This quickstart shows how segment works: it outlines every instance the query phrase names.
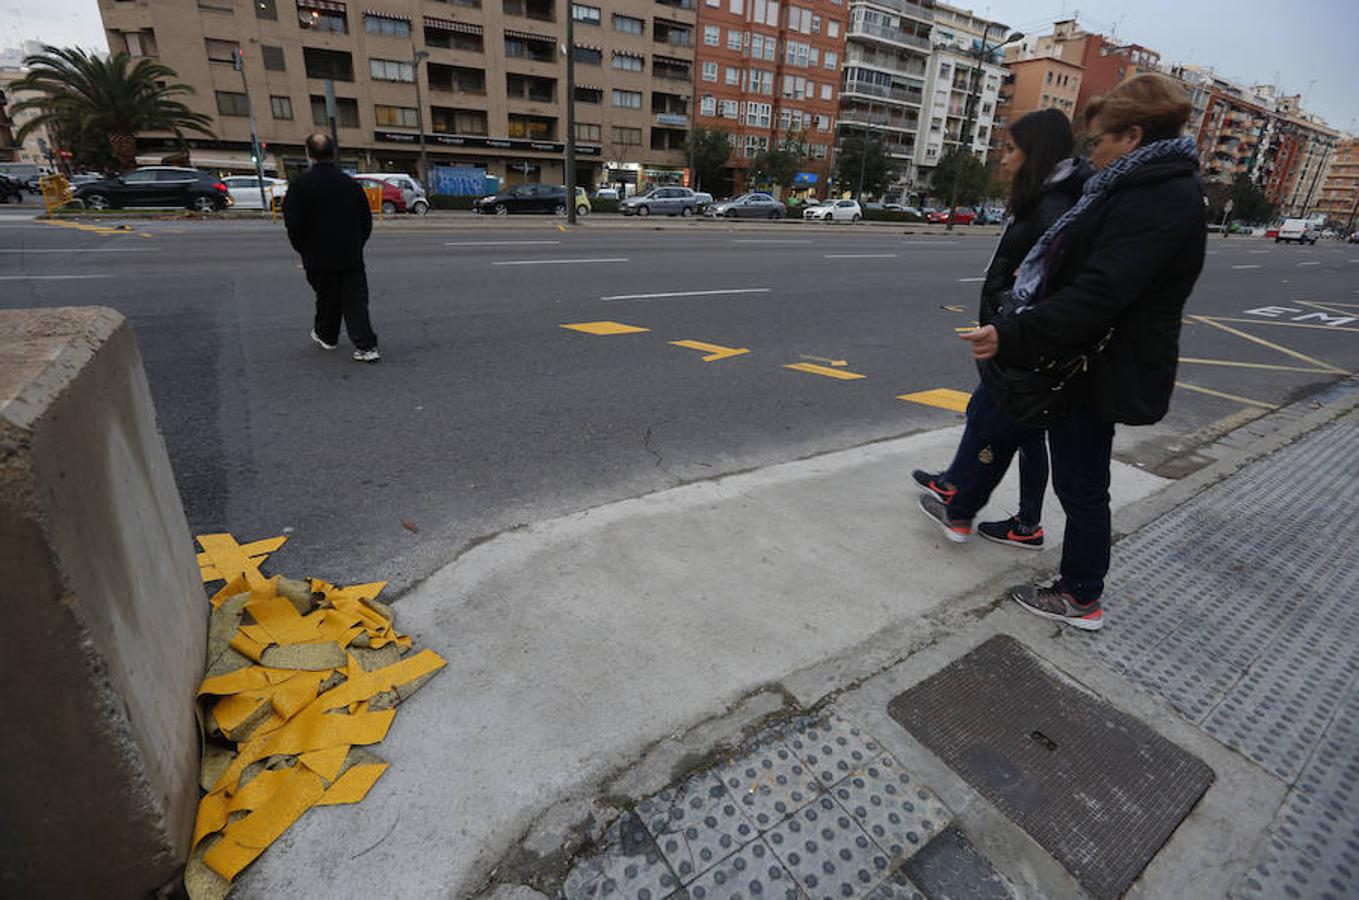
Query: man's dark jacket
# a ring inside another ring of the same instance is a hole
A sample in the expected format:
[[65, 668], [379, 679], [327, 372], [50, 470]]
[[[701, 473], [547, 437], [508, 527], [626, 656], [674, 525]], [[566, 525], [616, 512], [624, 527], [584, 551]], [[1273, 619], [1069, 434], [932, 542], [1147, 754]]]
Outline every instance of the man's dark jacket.
[[372, 231], [372, 217], [365, 192], [356, 181], [331, 163], [317, 162], [290, 182], [283, 204], [285, 224], [290, 242], [302, 258], [304, 268], [309, 271], [339, 271], [361, 267], [363, 248]]
[[978, 319], [981, 326], [992, 323], [1004, 293], [1013, 287], [1016, 271], [1031, 248], [1048, 229], [1079, 199], [1084, 182], [1093, 171], [1084, 158], [1062, 163], [1066, 169], [1058, 179], [1046, 184], [1039, 200], [1027, 215], [1015, 217], [1004, 230], [990, 264], [987, 268], [981, 294]]
[[1006, 366], [1031, 367], [1048, 360], [1070, 358], [1095, 346], [1112, 326], [1113, 335], [1103, 350], [1091, 358], [1088, 372], [1069, 387], [1078, 405], [1092, 404], [1104, 420], [1134, 425], [1155, 423], [1165, 415], [1174, 385], [1183, 308], [1204, 263], [1206, 244], [1206, 213], [1195, 161], [1179, 159], [1148, 164], [1131, 174], [1065, 229], [1047, 260], [1047, 274], [1040, 299], [1021, 314], [995, 322], [999, 336], [998, 362]]

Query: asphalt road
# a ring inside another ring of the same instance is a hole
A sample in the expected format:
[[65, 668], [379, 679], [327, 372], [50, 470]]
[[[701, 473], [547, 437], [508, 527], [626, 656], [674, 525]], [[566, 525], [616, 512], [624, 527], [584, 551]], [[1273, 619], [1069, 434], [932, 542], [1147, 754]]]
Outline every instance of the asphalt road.
[[[109, 233], [28, 222], [0, 207], [0, 307], [106, 304], [126, 314], [135, 326], [191, 526], [196, 531], [231, 530], [244, 540], [292, 531], [272, 570], [345, 582], [390, 579], [399, 591], [477, 541], [502, 530], [662, 488], [955, 423], [955, 412], [899, 398], [918, 391], [970, 391], [976, 375], [956, 330], [971, 323], [979, 279], [995, 238], [910, 235], [859, 226], [814, 233], [794, 224], [760, 231], [704, 222], [674, 230], [588, 228], [568, 233], [541, 222], [482, 228], [379, 228], [368, 251], [373, 316], [384, 362], [366, 366], [311, 344], [309, 290], [278, 225], [264, 222], [131, 222], [131, 230]], [[1300, 247], [1236, 237], [1212, 240], [1206, 270], [1187, 310], [1181, 379], [1171, 414], [1159, 427], [1122, 430], [1120, 453], [1152, 464], [1205, 428], [1292, 400], [1359, 368], [1359, 247], [1334, 244]], [[646, 331], [596, 335], [561, 326], [610, 321]]]

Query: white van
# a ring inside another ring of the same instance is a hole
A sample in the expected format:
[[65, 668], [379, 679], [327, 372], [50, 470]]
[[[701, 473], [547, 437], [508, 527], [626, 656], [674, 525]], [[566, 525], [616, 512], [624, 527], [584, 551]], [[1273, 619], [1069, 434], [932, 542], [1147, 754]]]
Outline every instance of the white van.
[[1283, 242], [1292, 242], [1316, 244], [1319, 236], [1319, 228], [1315, 222], [1299, 218], [1289, 218], [1280, 227], [1276, 237], [1276, 243]]

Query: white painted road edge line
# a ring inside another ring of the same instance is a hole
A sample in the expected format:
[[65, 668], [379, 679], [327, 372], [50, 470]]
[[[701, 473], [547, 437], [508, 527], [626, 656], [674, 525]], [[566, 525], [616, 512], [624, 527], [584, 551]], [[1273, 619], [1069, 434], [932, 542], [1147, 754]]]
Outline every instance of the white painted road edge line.
[[1249, 269], [1259, 269], [1263, 267], [1260, 265], [1255, 265], [1233, 265], [1232, 268], [1236, 270]]
[[923, 246], [927, 247], [946, 246], [956, 246], [961, 242], [957, 240], [905, 240], [898, 243], [898, 246]]
[[601, 301], [611, 301], [699, 296], [727, 295], [770, 292], [771, 288], [761, 287], [759, 288], [725, 289], [655, 293], [645, 294], [617, 295], [601, 297]]
[[135, 248], [42, 248], [20, 249], [0, 249], [0, 253], [13, 254], [40, 253], [121, 253], [156, 252], [156, 248], [146, 247], [137, 247]]
[[731, 243], [742, 244], [810, 244], [814, 241], [801, 239], [734, 239]]
[[561, 259], [525, 260], [503, 261], [495, 261], [491, 264], [497, 266], [564, 264], [611, 263], [625, 263], [630, 261], [626, 258], [564, 258]]
[[974, 277], [956, 279], [961, 283], [984, 282], [986, 277]]
[[1295, 264], [1298, 266], [1316, 266], [1322, 264], [1318, 261], [1305, 261]]
[[105, 274], [73, 274], [69, 275], [6, 275], [0, 276], [0, 280], [49, 280], [72, 279], [100, 279], [113, 277], [111, 275]]
[[525, 241], [482, 241], [448, 242], [444, 245], [451, 247], [463, 247], [521, 246], [530, 245], [557, 245], [562, 242], [555, 240], [527, 240]]
[[892, 253], [883, 253], [881, 254], [825, 254], [823, 258], [830, 259], [857, 259], [880, 258], [896, 258], [898, 254]]

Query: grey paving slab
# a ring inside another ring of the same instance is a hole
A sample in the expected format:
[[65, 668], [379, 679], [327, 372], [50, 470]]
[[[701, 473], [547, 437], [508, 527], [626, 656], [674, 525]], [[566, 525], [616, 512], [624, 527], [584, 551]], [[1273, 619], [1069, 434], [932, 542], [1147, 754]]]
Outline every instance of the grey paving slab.
[[751, 742], [740, 754], [714, 772], [751, 824], [760, 832], [769, 830], [824, 792], [816, 777], [777, 735], [768, 733]]
[[808, 896], [817, 900], [832, 900], [866, 895], [891, 873], [891, 861], [886, 852], [869, 838], [866, 832], [831, 798], [823, 796], [768, 833], [766, 837], [769, 845]]
[[824, 786], [829, 786], [856, 772], [862, 772], [881, 752], [880, 745], [856, 725], [837, 715], [821, 719], [800, 720], [788, 731], [784, 733], [784, 740], [787, 745]]
[[861, 773], [852, 774], [831, 788], [831, 796], [892, 858], [902, 859], [909, 857], [929, 842], [950, 819], [950, 814], [939, 799], [918, 782], [889, 756], [881, 756], [864, 767]]
[[786, 870], [764, 841], [757, 839], [723, 860], [688, 886], [687, 893], [692, 900], [800, 900], [803, 896], [791, 874]]
[[621, 818], [606, 831], [603, 852], [581, 860], [569, 874], [562, 888], [563, 900], [662, 900], [672, 894], [680, 887], [678, 879], [666, 862], [640, 818], [630, 814]]
[[714, 774], [704, 773], [675, 788], [669, 789], [639, 802], [636, 810], [682, 883], [686, 885], [756, 837], [754, 827], [739, 811], [735, 801]]
[[899, 869], [892, 874], [888, 879], [881, 883], [866, 895], [866, 900], [927, 900], [926, 895]]

